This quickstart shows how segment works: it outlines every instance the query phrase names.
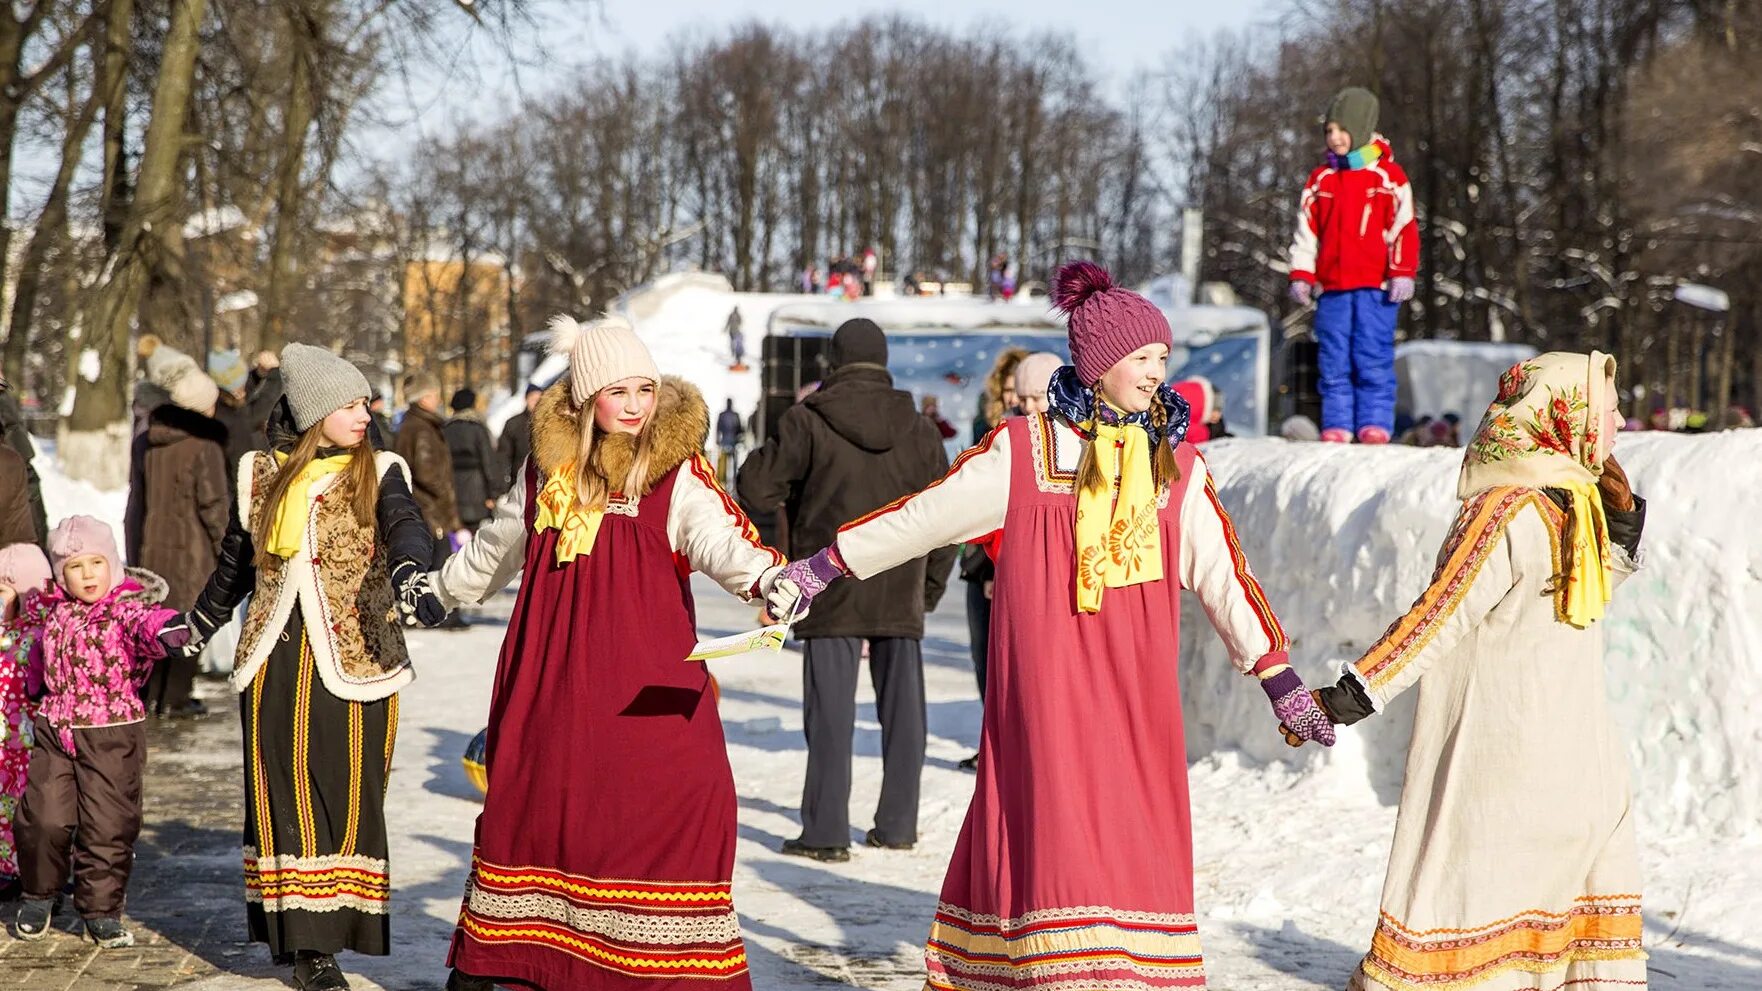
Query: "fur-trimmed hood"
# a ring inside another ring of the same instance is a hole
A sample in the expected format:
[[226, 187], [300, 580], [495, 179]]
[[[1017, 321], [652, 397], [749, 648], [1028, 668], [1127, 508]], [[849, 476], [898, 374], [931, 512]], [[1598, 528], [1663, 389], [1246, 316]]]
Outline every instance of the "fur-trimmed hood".
[[[656, 408], [651, 426], [653, 457], [639, 496], [647, 493], [669, 472], [704, 450], [710, 427], [709, 410], [698, 388], [683, 379], [664, 375], [659, 384]], [[576, 459], [583, 411], [572, 406], [569, 380], [565, 378], [545, 390], [531, 415], [532, 447], [531, 457], [541, 476], [548, 476]], [[603, 438], [594, 455], [595, 469], [615, 486], [622, 483], [635, 452], [634, 438], [625, 434], [614, 434]]]

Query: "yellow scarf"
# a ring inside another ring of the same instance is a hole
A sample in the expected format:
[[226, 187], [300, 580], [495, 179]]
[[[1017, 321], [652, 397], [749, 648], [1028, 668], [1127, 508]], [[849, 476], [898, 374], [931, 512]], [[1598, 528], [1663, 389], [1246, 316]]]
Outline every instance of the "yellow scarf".
[[[276, 512], [269, 538], [269, 552], [283, 558], [290, 558], [299, 551], [308, 513], [308, 499], [311, 487], [320, 480], [345, 471], [352, 462], [353, 454], [343, 454], [324, 458], [316, 458], [307, 464], [291, 483]], [[277, 450], [274, 455], [278, 465], [285, 464], [287, 455]]]
[[1573, 566], [1563, 593], [1565, 619], [1573, 626], [1584, 628], [1603, 617], [1607, 603], [1611, 600], [1613, 587], [1610, 565], [1606, 518], [1599, 488], [1595, 483], [1573, 482], [1562, 486], [1571, 494], [1569, 511], [1573, 517]]
[[1153, 477], [1148, 433], [1136, 425], [1091, 423], [1082, 425], [1093, 433], [1093, 449], [1103, 476], [1107, 479], [1107, 488], [1096, 492], [1078, 485], [1075, 536], [1077, 555], [1077, 605], [1080, 613], [1099, 613], [1104, 588], [1118, 588], [1163, 579], [1157, 495]]
[[584, 510], [577, 504], [575, 480], [576, 472], [574, 464], [570, 463], [553, 472], [538, 494], [535, 533], [551, 528], [559, 531], [556, 549], [558, 563], [562, 564], [591, 553], [604, 515], [603, 509]]

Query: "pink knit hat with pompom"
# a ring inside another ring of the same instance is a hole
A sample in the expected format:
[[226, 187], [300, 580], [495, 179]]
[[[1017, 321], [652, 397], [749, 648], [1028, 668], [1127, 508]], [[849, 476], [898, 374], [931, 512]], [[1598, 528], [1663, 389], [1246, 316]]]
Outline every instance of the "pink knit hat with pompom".
[[1071, 356], [1081, 383], [1092, 388], [1111, 367], [1138, 349], [1157, 342], [1173, 349], [1172, 333], [1166, 316], [1144, 296], [1117, 285], [1106, 270], [1089, 261], [1077, 261], [1062, 266], [1055, 275], [1051, 295], [1055, 308], [1068, 315], [1068, 337]]
[[36, 590], [40, 591], [53, 579], [49, 562], [40, 548], [33, 544], [17, 543], [0, 548], [0, 585], [9, 586], [21, 595], [27, 591]]
[[112, 589], [126, 578], [112, 528], [102, 521], [90, 516], [77, 515], [63, 519], [51, 532], [47, 543], [55, 579], [65, 582], [65, 567], [71, 559], [88, 555], [103, 557], [109, 566]]

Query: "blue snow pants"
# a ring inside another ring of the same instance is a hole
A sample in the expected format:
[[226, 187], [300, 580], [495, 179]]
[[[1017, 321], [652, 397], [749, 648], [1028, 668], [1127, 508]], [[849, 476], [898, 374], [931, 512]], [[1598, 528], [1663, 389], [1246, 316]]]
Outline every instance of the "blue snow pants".
[[1351, 290], [1322, 292], [1317, 302], [1313, 325], [1319, 347], [1318, 364], [1323, 429], [1343, 429], [1354, 434], [1363, 427], [1374, 426], [1393, 433], [1397, 389], [1394, 362], [1395, 324], [1400, 304], [1389, 301], [1385, 290], [1376, 287]]

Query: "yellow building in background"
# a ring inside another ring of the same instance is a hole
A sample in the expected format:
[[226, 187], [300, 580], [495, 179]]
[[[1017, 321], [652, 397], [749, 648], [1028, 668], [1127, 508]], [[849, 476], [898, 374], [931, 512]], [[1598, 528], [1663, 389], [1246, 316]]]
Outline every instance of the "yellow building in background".
[[464, 260], [451, 251], [435, 250], [405, 262], [402, 276], [403, 326], [403, 366], [408, 370], [424, 369], [440, 377], [444, 403], [456, 389], [468, 386], [485, 396], [496, 387], [508, 383], [517, 342], [513, 340], [509, 310], [513, 276], [503, 256], [489, 252]]

